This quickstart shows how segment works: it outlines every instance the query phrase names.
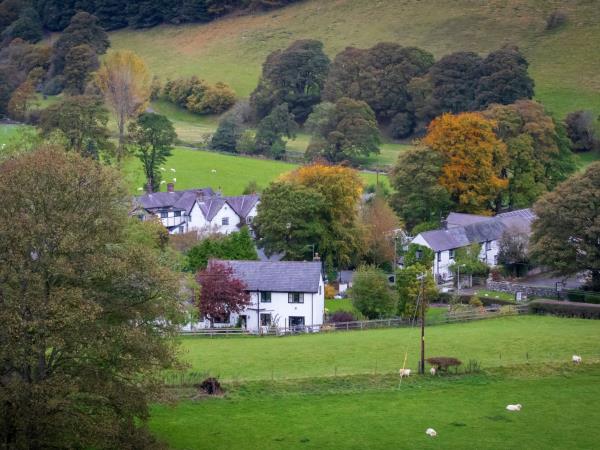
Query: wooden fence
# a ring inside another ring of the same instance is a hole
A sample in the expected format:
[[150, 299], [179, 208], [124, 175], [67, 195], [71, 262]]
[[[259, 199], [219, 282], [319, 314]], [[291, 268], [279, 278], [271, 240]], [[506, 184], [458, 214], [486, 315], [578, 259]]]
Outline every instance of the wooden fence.
[[[262, 335], [283, 336], [319, 332], [351, 331], [362, 330], [419, 326], [419, 319], [413, 321], [409, 319], [397, 318], [388, 319], [325, 323], [321, 325], [301, 325], [293, 327], [264, 327], [258, 334]], [[480, 308], [476, 310], [454, 312], [449, 312], [445, 315], [427, 320], [425, 326], [434, 326], [438, 325], [488, 319], [529, 313], [528, 305], [515, 305], [513, 306]], [[192, 331], [181, 332], [182, 335], [215, 336], [230, 336], [251, 335], [249, 331], [239, 328], [208, 328]]]

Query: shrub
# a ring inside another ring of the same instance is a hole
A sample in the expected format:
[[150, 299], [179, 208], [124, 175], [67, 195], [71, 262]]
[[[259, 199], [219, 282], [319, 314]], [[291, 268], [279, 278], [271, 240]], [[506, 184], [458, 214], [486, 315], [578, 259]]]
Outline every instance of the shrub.
[[45, 85], [43, 89], [43, 94], [52, 96], [61, 93], [64, 87], [64, 78], [61, 74], [50, 79]]
[[390, 132], [393, 138], [398, 139], [406, 138], [412, 134], [414, 127], [414, 121], [411, 115], [407, 113], [399, 113], [393, 117], [390, 126]]
[[567, 291], [567, 298], [569, 301], [576, 302], [585, 302], [585, 293], [580, 291]]
[[215, 377], [211, 377], [206, 379], [200, 384], [196, 386], [207, 394], [210, 395], [219, 395], [223, 393], [220, 383]]
[[334, 286], [327, 284], [325, 287], [325, 298], [328, 299], [333, 299], [335, 296], [337, 292]]
[[431, 366], [435, 367], [437, 371], [447, 371], [451, 367], [456, 367], [461, 366], [462, 362], [456, 358], [450, 357], [433, 357], [425, 359]]
[[546, 30], [553, 30], [560, 27], [566, 23], [568, 18], [566, 12], [561, 10], [555, 10], [547, 17], [546, 22]]
[[469, 305], [475, 307], [483, 307], [483, 303], [481, 299], [480, 298], [476, 296], [472, 296], [469, 300]]
[[556, 300], [536, 300], [529, 303], [530, 312], [536, 314], [549, 314], [567, 317], [575, 317], [593, 319], [600, 319], [600, 305], [596, 304], [554, 301]]
[[439, 292], [437, 298], [431, 303], [440, 303], [447, 304], [451, 301], [453, 296], [452, 293], [446, 292]]
[[333, 313], [328, 321], [332, 323], [349, 322], [354, 321], [357, 319], [356, 318], [352, 312], [340, 310]]

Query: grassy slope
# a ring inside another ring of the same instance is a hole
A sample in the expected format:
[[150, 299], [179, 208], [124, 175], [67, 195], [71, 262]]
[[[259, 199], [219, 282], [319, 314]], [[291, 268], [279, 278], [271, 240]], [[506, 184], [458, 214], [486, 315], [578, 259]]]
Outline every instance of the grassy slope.
[[11, 139], [15, 137], [19, 129], [19, 125], [0, 125], [0, 145], [8, 143]]
[[[467, 448], [588, 449], [597, 447], [597, 435], [590, 426], [600, 421], [600, 411], [590, 399], [600, 396], [600, 367], [595, 366], [563, 369], [541, 378], [531, 378], [531, 368], [524, 369], [525, 376], [500, 379], [484, 375], [472, 375], [459, 378], [409, 379], [400, 386], [391, 385], [382, 390], [369, 385], [365, 390], [343, 393], [299, 393], [278, 395], [250, 390], [238, 397], [182, 403], [176, 406], [154, 406], [150, 428], [175, 449], [259, 448], [263, 449], [326, 448]], [[518, 402], [524, 406], [519, 413], [505, 411], [506, 404]], [[439, 433], [435, 439], [429, 438], [424, 432], [430, 426]]]
[[[239, 195], [250, 181], [257, 181], [262, 188], [283, 173], [294, 169], [297, 165], [278, 161], [243, 157], [182, 148], [176, 148], [165, 165], [167, 170], [163, 178], [168, 181], [175, 176], [177, 189], [188, 189], [209, 186], [216, 190], [220, 187], [225, 195]], [[139, 160], [131, 158], [124, 163], [123, 172], [132, 193], [138, 193], [137, 189], [144, 185], [144, 178]], [[375, 184], [375, 175], [370, 173], [361, 173], [366, 184]], [[380, 176], [380, 181], [386, 182], [385, 176]], [[176, 173], [170, 172], [171, 168], [175, 169]], [[216, 173], [211, 172], [214, 168]]]
[[[591, 108], [600, 114], [600, 63], [594, 43], [600, 41], [600, 10], [593, 0], [580, 0], [567, 3], [559, 0], [493, 0], [484, 2], [469, 0], [433, 0], [426, 2], [415, 0], [390, 0], [375, 2], [368, 0], [342, 0], [334, 1], [308, 0], [284, 9], [254, 16], [228, 18], [205, 25], [165, 26], [145, 31], [124, 30], [110, 34], [113, 48], [129, 48], [142, 55], [148, 62], [153, 72], [163, 78], [196, 74], [212, 82], [220, 80], [230, 83], [241, 97], [247, 97], [256, 84], [262, 63], [268, 53], [300, 38], [315, 38], [323, 41], [327, 52], [332, 56], [348, 45], [366, 47], [380, 41], [391, 41], [423, 47], [439, 57], [452, 51], [469, 50], [485, 53], [506, 43], [519, 45], [531, 63], [530, 70], [536, 82], [537, 95], [552, 111], [561, 116], [576, 108]], [[568, 12], [569, 22], [564, 28], [551, 32], [543, 31], [548, 13], [558, 7]]]
[[[418, 330], [405, 328], [308, 335], [280, 338], [182, 338], [182, 358], [190, 364], [190, 370], [197, 372], [206, 372], [226, 380], [270, 379], [273, 375], [276, 379], [330, 376], [337, 370], [337, 374], [351, 374], [372, 373], [376, 365], [380, 372], [394, 372], [402, 365], [405, 351], [409, 350], [407, 366], [415, 368], [418, 357]], [[431, 356], [440, 355], [457, 357], [464, 361], [475, 358], [485, 367], [497, 366], [532, 361], [569, 361], [573, 352], [600, 357], [600, 351], [597, 344], [600, 333], [600, 321], [527, 316], [496, 319], [464, 324], [434, 326], [427, 329], [427, 354]]]

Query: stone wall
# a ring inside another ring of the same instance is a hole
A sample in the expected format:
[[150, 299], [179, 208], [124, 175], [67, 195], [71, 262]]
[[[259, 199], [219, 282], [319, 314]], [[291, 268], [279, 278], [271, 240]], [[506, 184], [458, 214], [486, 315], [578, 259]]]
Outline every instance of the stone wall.
[[523, 298], [525, 299], [532, 296], [554, 299], [558, 296], [555, 287], [550, 287], [532, 286], [504, 281], [494, 281], [488, 280], [486, 283], [486, 288], [490, 290], [513, 293], [522, 292]]

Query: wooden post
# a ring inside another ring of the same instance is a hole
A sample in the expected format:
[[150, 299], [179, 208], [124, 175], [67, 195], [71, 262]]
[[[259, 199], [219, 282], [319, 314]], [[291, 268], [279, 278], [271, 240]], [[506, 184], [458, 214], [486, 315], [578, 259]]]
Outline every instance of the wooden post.
[[424, 287], [426, 274], [423, 274], [423, 277], [421, 281], [421, 357], [419, 369], [420, 374], [425, 374], [425, 289]]

